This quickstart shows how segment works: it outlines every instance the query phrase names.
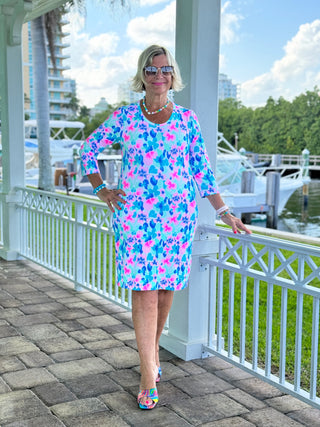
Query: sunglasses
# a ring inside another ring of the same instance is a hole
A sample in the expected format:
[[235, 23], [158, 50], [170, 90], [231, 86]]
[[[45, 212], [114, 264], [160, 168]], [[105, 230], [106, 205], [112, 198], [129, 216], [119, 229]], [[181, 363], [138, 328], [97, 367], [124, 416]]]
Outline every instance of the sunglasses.
[[161, 70], [161, 74], [164, 76], [168, 76], [173, 74], [173, 66], [163, 66], [158, 68], [153, 66], [148, 66], [144, 68], [145, 75], [151, 77], [151, 76], [153, 77], [157, 75], [158, 70]]

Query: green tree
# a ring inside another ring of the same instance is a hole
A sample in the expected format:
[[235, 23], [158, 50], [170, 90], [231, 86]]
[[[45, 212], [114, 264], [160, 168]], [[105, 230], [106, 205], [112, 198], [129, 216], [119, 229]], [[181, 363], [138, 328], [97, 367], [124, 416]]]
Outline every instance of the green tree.
[[320, 101], [319, 90], [316, 86], [313, 91], [309, 91], [296, 97], [292, 102], [286, 100], [281, 96], [277, 101], [271, 97], [267, 100], [265, 106], [253, 109], [245, 107], [237, 101], [229, 99], [219, 102], [219, 131], [223, 132], [226, 138], [233, 144], [235, 131], [239, 138], [239, 147], [243, 147], [247, 150], [259, 153], [265, 153], [300, 154], [304, 148], [308, 148], [311, 154], [320, 154], [319, 133]]

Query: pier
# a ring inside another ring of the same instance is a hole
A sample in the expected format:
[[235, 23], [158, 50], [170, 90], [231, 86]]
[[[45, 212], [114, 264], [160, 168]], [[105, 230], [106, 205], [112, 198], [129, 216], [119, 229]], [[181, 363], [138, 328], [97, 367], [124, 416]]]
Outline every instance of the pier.
[[[285, 154], [267, 154], [249, 153], [245, 153], [246, 157], [254, 164], [261, 163], [268, 163], [271, 165], [268, 167], [272, 167], [276, 170], [281, 170], [285, 168], [289, 170], [288, 166], [292, 166], [292, 170], [298, 169], [304, 164], [304, 160], [303, 155]], [[320, 179], [320, 155], [309, 155], [309, 164], [308, 166], [311, 179]]]

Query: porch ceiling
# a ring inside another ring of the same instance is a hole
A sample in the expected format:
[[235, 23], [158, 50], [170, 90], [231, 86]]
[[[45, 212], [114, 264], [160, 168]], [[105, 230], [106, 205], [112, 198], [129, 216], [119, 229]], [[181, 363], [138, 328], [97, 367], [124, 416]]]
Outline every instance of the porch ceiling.
[[50, 11], [59, 7], [65, 3], [66, 3], [66, 0], [32, 0], [32, 9], [28, 12], [27, 13], [24, 19], [24, 22], [27, 22], [36, 18]]

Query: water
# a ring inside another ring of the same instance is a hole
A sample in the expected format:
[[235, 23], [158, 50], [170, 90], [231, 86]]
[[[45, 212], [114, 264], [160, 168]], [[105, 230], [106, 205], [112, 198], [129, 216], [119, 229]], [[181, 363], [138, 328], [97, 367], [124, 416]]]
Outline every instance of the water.
[[[309, 191], [308, 206], [304, 208], [304, 199], [301, 188], [295, 191], [287, 203], [285, 208], [279, 218], [278, 225], [278, 229], [282, 231], [286, 231], [320, 238], [320, 180], [312, 180], [309, 185]], [[267, 225], [265, 221], [260, 222], [254, 222], [253, 225], [264, 227]]]
[[309, 185], [309, 191], [308, 206], [304, 208], [304, 199], [301, 188], [295, 191], [287, 203], [285, 208], [282, 213], [280, 219], [281, 219], [280, 223], [286, 227], [292, 232], [315, 237], [320, 237], [320, 180], [312, 180]]

